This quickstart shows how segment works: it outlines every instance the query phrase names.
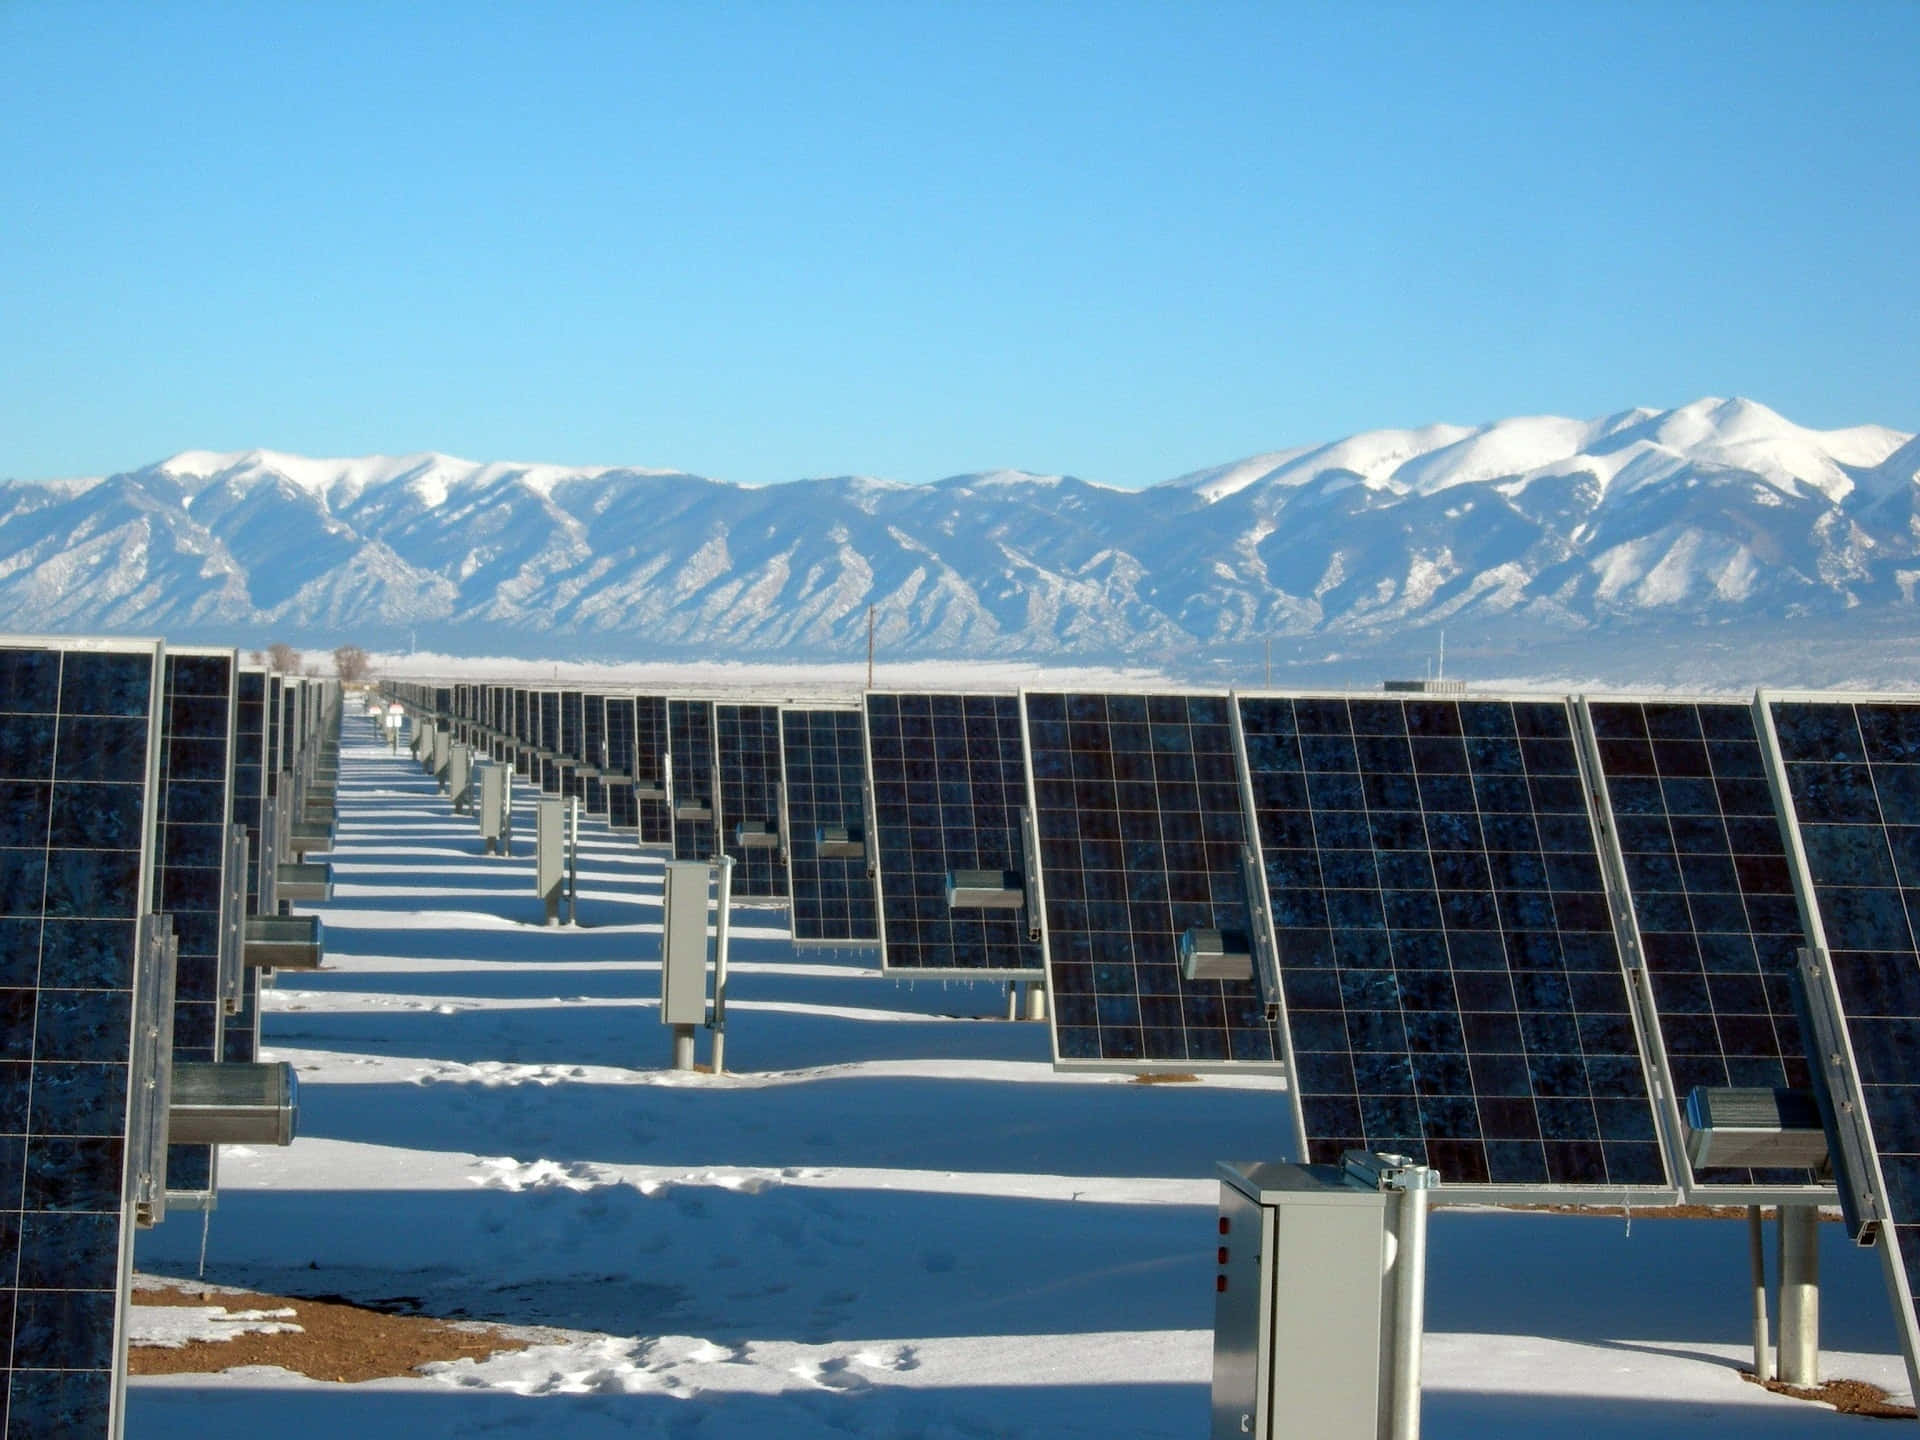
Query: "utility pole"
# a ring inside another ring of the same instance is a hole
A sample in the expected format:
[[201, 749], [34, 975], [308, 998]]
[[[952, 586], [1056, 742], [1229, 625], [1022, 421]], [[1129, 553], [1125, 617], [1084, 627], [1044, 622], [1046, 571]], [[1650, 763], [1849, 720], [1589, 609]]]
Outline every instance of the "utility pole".
[[874, 679], [875, 614], [875, 607], [870, 604], [868, 608], [867, 623], [867, 689], [872, 690]]
[[1271, 690], [1272, 684], [1271, 651], [1271, 639], [1269, 636], [1265, 642], [1265, 687]]

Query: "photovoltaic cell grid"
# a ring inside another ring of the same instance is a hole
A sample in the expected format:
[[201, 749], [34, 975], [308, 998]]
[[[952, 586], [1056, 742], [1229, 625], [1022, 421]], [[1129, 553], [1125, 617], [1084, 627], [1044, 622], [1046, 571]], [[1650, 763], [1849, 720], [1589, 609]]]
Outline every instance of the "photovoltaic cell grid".
[[561, 695], [560, 742], [556, 748], [564, 755], [577, 761], [585, 760], [584, 737], [584, 694], [578, 691], [562, 691]]
[[635, 702], [632, 696], [608, 696], [604, 703], [608, 818], [610, 827], [619, 830], [636, 830], [638, 826], [637, 804], [631, 782], [634, 759]]
[[1180, 938], [1189, 928], [1250, 936], [1252, 921], [1241, 867], [1247, 838], [1228, 696], [1032, 693], [1025, 700], [1057, 1059], [1062, 1063], [1276, 1066], [1279, 1054], [1278, 1025], [1267, 1020], [1256, 981], [1185, 980], [1179, 965]]
[[[1752, 709], [1739, 703], [1595, 701], [1587, 705], [1663, 1050], [1678, 1104], [1696, 1087], [1810, 1087], [1811, 1081], [1792, 991], [1797, 951], [1805, 943], [1790, 868]], [[1719, 1168], [1696, 1172], [1698, 1185], [1814, 1185], [1819, 1180], [1810, 1170]]]
[[780, 822], [781, 734], [777, 705], [719, 704], [714, 707], [716, 770], [719, 803], [716, 812], [720, 846], [735, 862], [731, 883], [732, 896], [742, 900], [785, 900], [789, 892], [785, 857], [781, 846], [750, 847], [740, 844], [738, 826], [757, 821], [777, 836]]
[[608, 697], [603, 694], [589, 693], [583, 697], [582, 749], [586, 767], [600, 773], [586, 779], [584, 806], [589, 813], [603, 817], [608, 815], [607, 792], [604, 782], [606, 767], [606, 740]]
[[795, 943], [872, 944], [878, 940], [877, 913], [868, 855], [857, 857], [821, 856], [818, 835], [822, 826], [845, 826], [850, 834], [865, 838], [867, 781], [861, 716], [856, 710], [786, 709], [781, 716], [788, 855], [792, 890], [792, 932]]
[[1768, 703], [1808, 872], [1883, 1184], [1868, 1176], [1843, 1177], [1855, 1191], [1878, 1192], [1885, 1216], [1881, 1244], [1892, 1240], [1907, 1281], [1909, 1307], [1920, 1288], [1920, 1072], [1920, 947], [1916, 947], [1916, 917], [1920, 917], [1920, 705], [1888, 703], [1772, 701]]
[[541, 691], [536, 694], [536, 745], [541, 753], [537, 760], [535, 778], [543, 794], [551, 796], [561, 794], [558, 765], [555, 761], [561, 746], [561, 697], [558, 691]]
[[[671, 700], [667, 702], [668, 737], [672, 768], [672, 791], [675, 815], [672, 821], [673, 856], [679, 860], [710, 860], [715, 856], [714, 707], [711, 701]], [[682, 812], [695, 807], [706, 810], [707, 818], [682, 818]]]
[[1018, 698], [1010, 695], [907, 694], [871, 692], [866, 698], [868, 757], [876, 820], [877, 878], [884, 969], [1034, 978], [1042, 971], [1041, 944], [1030, 937], [1026, 910], [949, 909], [945, 898], [948, 874], [957, 870], [999, 870], [1024, 875], [1026, 864], [1019, 827], [1026, 787]]
[[[262, 857], [262, 826], [266, 820], [266, 743], [268, 682], [265, 671], [242, 668], [236, 680], [232, 821], [248, 829], [247, 915], [263, 914], [260, 893]], [[242, 976], [241, 1003], [235, 1014], [226, 1017], [221, 1040], [222, 1060], [250, 1064], [257, 1059], [259, 1028], [259, 970], [246, 966]]]
[[[220, 954], [223, 937], [226, 850], [229, 821], [234, 662], [232, 654], [165, 654], [153, 908], [170, 918], [178, 946], [172, 1051], [176, 1061], [209, 1062], [219, 1060], [224, 1002], [220, 993]], [[203, 1145], [169, 1145], [166, 1174], [168, 1190], [209, 1193], [214, 1181], [214, 1147]]]
[[1447, 1185], [1665, 1187], [1667, 1181], [1566, 703], [1555, 702], [1240, 697], [1238, 708], [1275, 935], [1304, 1137], [1312, 1161], [1333, 1161], [1347, 1147], [1408, 1153], [1436, 1167]]
[[114, 1407], [116, 1341], [124, 1313], [120, 1253], [131, 1241], [122, 1180], [128, 1145], [131, 1045], [144, 844], [151, 843], [148, 782], [157, 646], [135, 652], [0, 648], [0, 1047], [0, 1317], [10, 1322], [5, 1427], [8, 1436], [105, 1436]]
[[[663, 798], [666, 785], [665, 759], [669, 751], [668, 703], [664, 697], [643, 695], [635, 698], [634, 756], [632, 770], [637, 788], [657, 790]], [[637, 802], [639, 843], [646, 846], [671, 846], [675, 840], [671, 813], [665, 799], [641, 797]]]

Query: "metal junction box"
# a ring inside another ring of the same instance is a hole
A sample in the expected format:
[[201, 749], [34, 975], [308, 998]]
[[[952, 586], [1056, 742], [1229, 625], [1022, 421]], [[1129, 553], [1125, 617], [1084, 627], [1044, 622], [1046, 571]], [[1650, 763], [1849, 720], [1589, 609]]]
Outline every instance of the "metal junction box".
[[1381, 1429], [1384, 1292], [1389, 1195], [1348, 1185], [1337, 1167], [1233, 1162], [1221, 1164], [1211, 1431], [1212, 1440], [1314, 1436], [1314, 1440], [1373, 1440]]
[[1245, 981], [1253, 978], [1252, 945], [1245, 934], [1208, 929], [1189, 929], [1180, 937], [1179, 952], [1182, 977], [1187, 980], [1212, 980]]
[[510, 846], [511, 790], [511, 771], [506, 765], [490, 763], [477, 767], [475, 789], [479, 830], [487, 852], [506, 855]]
[[556, 923], [564, 871], [565, 847], [563, 801], [557, 797], [543, 797], [536, 802], [536, 842], [535, 893], [545, 903], [547, 924]]
[[1827, 1138], [1816, 1101], [1810, 1093], [1791, 1089], [1695, 1087], [1685, 1098], [1688, 1156], [1694, 1167], [1821, 1168], [1828, 1157]]
[[742, 821], [736, 826], [735, 837], [737, 846], [742, 849], [772, 849], [778, 846], [778, 835], [775, 829], [763, 821]]
[[1020, 877], [1010, 872], [999, 870], [956, 870], [949, 873], [945, 889], [948, 908], [1020, 909], [1025, 903], [1025, 887]]
[[823, 859], [850, 859], [865, 858], [865, 849], [863, 834], [858, 826], [836, 825], [822, 825], [816, 830], [816, 855]]
[[472, 750], [464, 744], [455, 744], [450, 747], [447, 771], [447, 784], [453, 810], [457, 813], [464, 813], [470, 808], [472, 797]]

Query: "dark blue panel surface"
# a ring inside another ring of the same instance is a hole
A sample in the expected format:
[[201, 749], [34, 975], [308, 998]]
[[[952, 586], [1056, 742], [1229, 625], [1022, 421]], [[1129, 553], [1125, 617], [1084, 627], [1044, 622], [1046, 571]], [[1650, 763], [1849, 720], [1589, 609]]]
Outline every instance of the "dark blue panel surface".
[[787, 837], [792, 887], [792, 926], [795, 941], [850, 944], [873, 943], [879, 938], [869, 855], [852, 858], [821, 856], [817, 837], [822, 826], [842, 826], [865, 841], [867, 780], [861, 718], [857, 710], [789, 710], [782, 712], [782, 743], [789, 833]]
[[1230, 700], [1223, 695], [1028, 694], [1026, 706], [1058, 1058], [1065, 1062], [1276, 1065], [1280, 1057], [1278, 1026], [1268, 1020], [1254, 980], [1185, 980], [1179, 967], [1179, 939], [1191, 928], [1250, 937], [1253, 922], [1243, 881], [1242, 854], [1249, 840], [1234, 750]]
[[[1768, 705], [1783, 763], [1790, 801], [1812, 884], [1812, 897], [1844, 1015], [1873, 1145], [1885, 1183], [1883, 1207], [1894, 1230], [1910, 1294], [1920, 1292], [1920, 1104], [1915, 1054], [1920, 1054], [1920, 957], [1913, 917], [1920, 917], [1920, 816], [1913, 815], [1908, 800], [1920, 787], [1920, 704], [1772, 700]], [[1856, 1190], [1880, 1188], [1872, 1177], [1846, 1177]]]
[[781, 768], [779, 707], [771, 705], [718, 704], [714, 707], [718, 843], [735, 861], [730, 892], [738, 899], [785, 899], [790, 893], [784, 846], [751, 848], [739, 843], [738, 828], [743, 822], [758, 822], [777, 834], [780, 823], [779, 791]]
[[[1752, 709], [1737, 703], [1607, 701], [1589, 704], [1605, 790], [1613, 814], [1656, 1017], [1678, 1101], [1695, 1087], [1806, 1087], [1811, 1084], [1791, 987], [1798, 948], [1806, 943], [1795, 904], [1786, 847], [1765, 774], [1765, 761]], [[1697, 1184], [1815, 1184], [1812, 1172], [1719, 1168], [1696, 1173]]]
[[1240, 697], [1239, 710], [1274, 925], [1304, 1129], [1313, 1161], [1332, 1161], [1348, 1146], [1413, 1154], [1436, 1167], [1447, 1185], [1664, 1186], [1667, 1182], [1566, 704], [1555, 701]]
[[878, 884], [885, 965], [888, 969], [1026, 974], [1042, 969], [1040, 944], [1029, 936], [1030, 917], [1022, 910], [949, 910], [945, 897], [946, 878], [957, 869], [999, 870], [1023, 876], [1026, 868], [1018, 821], [1025, 804], [1025, 771], [1017, 696], [869, 693], [866, 702], [869, 768], [875, 805]]
[[[0, 1158], [0, 1331], [10, 1335], [0, 1396], [7, 1436], [106, 1436], [113, 1404], [115, 1346], [122, 1306], [122, 1245], [130, 1242], [123, 1193], [142, 850], [150, 841], [147, 780], [156, 665], [154, 652], [0, 646], [0, 768], [17, 780], [0, 797], [10, 810], [0, 833]], [[86, 753], [93, 743], [118, 747], [110, 757]]]
[[[667, 739], [671, 760], [674, 813], [672, 824], [673, 855], [677, 860], [711, 860], [716, 854], [714, 728], [714, 707], [711, 701], [674, 699], [667, 702]], [[706, 818], [682, 816], [693, 807], [706, 810]]]

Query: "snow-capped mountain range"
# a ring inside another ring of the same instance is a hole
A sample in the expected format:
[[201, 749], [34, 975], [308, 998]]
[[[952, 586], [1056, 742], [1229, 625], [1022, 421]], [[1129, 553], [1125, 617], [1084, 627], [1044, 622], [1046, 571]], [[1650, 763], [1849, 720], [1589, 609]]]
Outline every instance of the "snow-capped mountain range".
[[1590, 421], [1543, 417], [1361, 433], [1326, 445], [1264, 454], [1134, 491], [1019, 471], [964, 475], [922, 485], [843, 476], [752, 488], [672, 471], [470, 462], [436, 454], [323, 461], [265, 451], [184, 454], [105, 479], [0, 483], [0, 601], [10, 630], [149, 632], [174, 638], [390, 645], [411, 627], [421, 643], [493, 654], [844, 659], [864, 651], [869, 604], [887, 656], [1126, 658], [1173, 665], [1275, 639], [1291, 654], [1411, 651], [1446, 626], [1457, 650], [1480, 643], [1667, 637], [1733, 624], [1779, 635], [1782, 623], [1911, 631], [1920, 566], [1920, 439], [1879, 425], [1811, 431], [1750, 400], [1706, 399], [1669, 411], [1636, 409]]

